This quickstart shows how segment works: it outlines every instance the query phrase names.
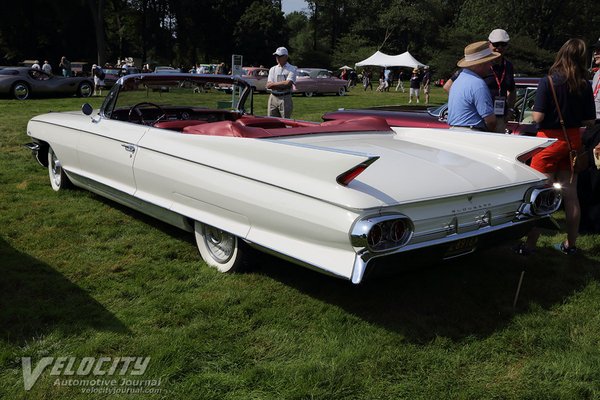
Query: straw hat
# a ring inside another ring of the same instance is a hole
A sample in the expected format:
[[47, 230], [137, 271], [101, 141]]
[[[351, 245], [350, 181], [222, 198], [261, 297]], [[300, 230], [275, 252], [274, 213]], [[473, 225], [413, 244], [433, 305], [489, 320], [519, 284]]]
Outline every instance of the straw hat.
[[492, 61], [502, 56], [500, 53], [494, 52], [489, 48], [487, 41], [481, 41], [470, 44], [464, 48], [464, 56], [457, 64], [460, 68], [468, 67]]

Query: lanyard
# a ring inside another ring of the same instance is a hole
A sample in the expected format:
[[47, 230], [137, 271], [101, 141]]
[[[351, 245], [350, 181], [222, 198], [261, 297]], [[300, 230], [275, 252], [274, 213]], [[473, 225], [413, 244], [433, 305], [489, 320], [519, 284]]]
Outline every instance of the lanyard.
[[503, 70], [501, 78], [499, 79], [493, 67], [489, 67], [491, 68], [498, 86], [498, 89], [500, 93], [501, 91], [501, 85], [504, 80], [506, 72], [506, 60], [503, 60]]
[[593, 95], [594, 99], [595, 99], [597, 95], [600, 90], [600, 77], [599, 75], [598, 80], [595, 87]]

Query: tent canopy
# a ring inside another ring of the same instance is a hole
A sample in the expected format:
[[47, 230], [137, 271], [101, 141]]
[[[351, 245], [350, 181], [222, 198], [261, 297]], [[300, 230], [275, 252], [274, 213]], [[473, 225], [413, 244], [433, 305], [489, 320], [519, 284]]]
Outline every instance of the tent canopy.
[[343, 66], [338, 69], [343, 70], [351, 70], [355, 69], [346, 65]]
[[398, 55], [388, 55], [377, 50], [375, 53], [366, 59], [359, 62], [355, 64], [356, 67], [367, 66], [394, 67], [409, 67], [413, 68], [418, 67], [423, 67], [426, 65], [421, 63], [412, 56], [408, 51]]

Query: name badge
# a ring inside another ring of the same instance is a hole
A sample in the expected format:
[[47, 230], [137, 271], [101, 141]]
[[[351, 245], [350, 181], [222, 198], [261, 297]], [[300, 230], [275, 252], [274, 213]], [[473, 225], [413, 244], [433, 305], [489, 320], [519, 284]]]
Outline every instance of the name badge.
[[504, 116], [505, 112], [506, 97], [499, 96], [494, 98], [494, 114], [497, 116]]

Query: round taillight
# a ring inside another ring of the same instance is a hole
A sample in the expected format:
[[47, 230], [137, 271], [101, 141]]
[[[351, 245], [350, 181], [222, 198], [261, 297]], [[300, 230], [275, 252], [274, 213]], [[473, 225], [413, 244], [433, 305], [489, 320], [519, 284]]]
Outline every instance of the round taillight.
[[390, 237], [392, 241], [397, 242], [399, 242], [403, 240], [406, 233], [406, 226], [404, 222], [402, 221], [394, 221], [391, 227], [390, 233]]
[[375, 224], [370, 230], [367, 237], [368, 243], [371, 248], [373, 248], [380, 244], [383, 238], [383, 235], [381, 227], [379, 224]]

